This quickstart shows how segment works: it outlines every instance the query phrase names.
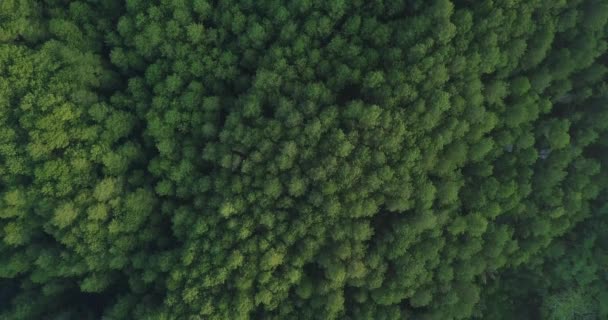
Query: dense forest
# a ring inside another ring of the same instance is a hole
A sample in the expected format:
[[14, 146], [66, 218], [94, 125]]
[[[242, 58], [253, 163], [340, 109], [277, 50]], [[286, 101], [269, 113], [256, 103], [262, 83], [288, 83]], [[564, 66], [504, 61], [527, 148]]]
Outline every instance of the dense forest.
[[0, 0], [0, 319], [278, 319], [556, 319], [608, 319], [608, 0], [85, 0]]

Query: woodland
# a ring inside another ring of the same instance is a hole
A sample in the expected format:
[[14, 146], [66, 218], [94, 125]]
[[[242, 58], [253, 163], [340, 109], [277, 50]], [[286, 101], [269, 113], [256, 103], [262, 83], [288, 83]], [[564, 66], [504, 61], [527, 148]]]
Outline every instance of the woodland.
[[571, 320], [608, 320], [608, 0], [0, 0], [0, 320], [136, 319], [161, 320], [336, 319], [361, 320], [530, 319]]

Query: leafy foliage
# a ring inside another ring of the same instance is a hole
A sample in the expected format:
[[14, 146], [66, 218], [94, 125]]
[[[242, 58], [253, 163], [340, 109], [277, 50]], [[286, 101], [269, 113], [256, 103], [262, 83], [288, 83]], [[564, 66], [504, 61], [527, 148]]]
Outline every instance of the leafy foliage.
[[0, 319], [100, 319], [396, 319], [545, 318], [550, 319], [605, 318], [608, 312], [600, 302], [606, 300], [606, 229], [608, 94], [606, 62], [608, 7], [602, 0], [545, 1], [541, 0], [276, 1], [140, 0], [117, 1], [7, 0], [0, 1], [0, 188], [0, 300]]

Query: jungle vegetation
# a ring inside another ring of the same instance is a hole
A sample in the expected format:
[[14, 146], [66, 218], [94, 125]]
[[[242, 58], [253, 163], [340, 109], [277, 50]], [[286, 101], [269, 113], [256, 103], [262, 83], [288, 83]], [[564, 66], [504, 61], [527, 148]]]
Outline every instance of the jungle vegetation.
[[608, 2], [604, 0], [110, 0], [0, 0], [0, 319], [425, 319], [608, 319]]

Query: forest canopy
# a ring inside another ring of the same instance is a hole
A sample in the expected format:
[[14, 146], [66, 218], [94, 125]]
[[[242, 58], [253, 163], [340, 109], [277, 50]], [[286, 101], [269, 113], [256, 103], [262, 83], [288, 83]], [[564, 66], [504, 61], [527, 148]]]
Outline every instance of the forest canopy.
[[0, 0], [0, 319], [438, 319], [608, 319], [608, 2], [604, 0], [321, 0]]

